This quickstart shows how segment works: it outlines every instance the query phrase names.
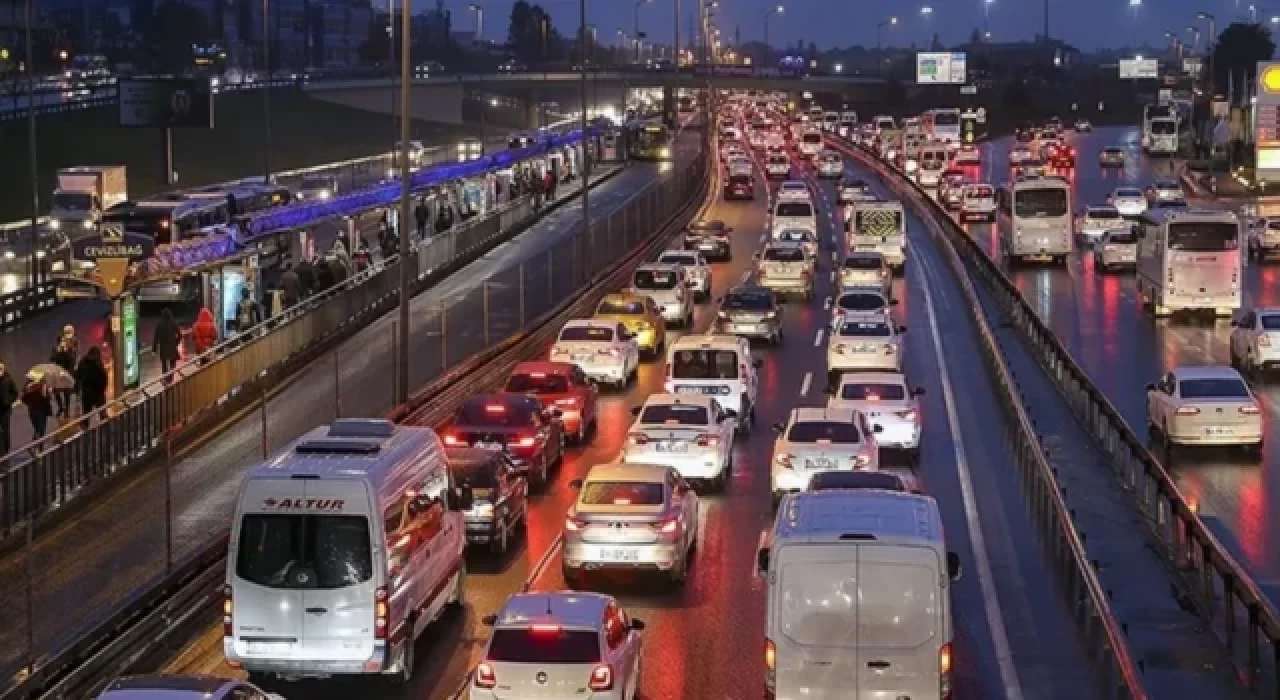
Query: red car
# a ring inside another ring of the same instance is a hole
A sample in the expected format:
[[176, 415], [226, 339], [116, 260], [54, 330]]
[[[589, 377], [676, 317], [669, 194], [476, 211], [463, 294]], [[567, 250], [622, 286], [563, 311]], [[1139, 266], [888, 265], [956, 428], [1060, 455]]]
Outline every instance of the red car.
[[598, 390], [577, 365], [568, 362], [533, 361], [521, 363], [514, 368], [504, 388], [505, 393], [534, 396], [546, 410], [558, 410], [561, 414], [560, 419], [569, 438], [576, 445], [583, 445], [594, 435], [597, 424], [597, 408]]
[[1060, 168], [1070, 168], [1074, 167], [1076, 159], [1075, 149], [1071, 146], [1064, 143], [1059, 142], [1049, 144], [1044, 148], [1043, 158], [1051, 167]]
[[445, 447], [467, 447], [505, 451], [516, 466], [527, 469], [532, 483], [542, 485], [547, 483], [550, 470], [561, 462], [564, 452], [564, 436], [558, 410], [547, 411], [536, 398], [523, 394], [500, 393], [477, 395], [462, 402], [441, 434]]

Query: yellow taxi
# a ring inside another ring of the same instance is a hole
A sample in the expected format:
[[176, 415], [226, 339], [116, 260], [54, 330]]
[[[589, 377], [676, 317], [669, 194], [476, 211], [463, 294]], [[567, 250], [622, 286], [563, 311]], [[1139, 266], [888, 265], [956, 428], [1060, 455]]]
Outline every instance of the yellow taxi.
[[606, 295], [600, 302], [594, 315], [598, 319], [615, 321], [623, 324], [627, 331], [634, 336], [637, 345], [641, 352], [653, 357], [658, 356], [665, 347], [665, 326], [660, 310], [655, 302], [648, 296], [634, 292], [619, 292]]

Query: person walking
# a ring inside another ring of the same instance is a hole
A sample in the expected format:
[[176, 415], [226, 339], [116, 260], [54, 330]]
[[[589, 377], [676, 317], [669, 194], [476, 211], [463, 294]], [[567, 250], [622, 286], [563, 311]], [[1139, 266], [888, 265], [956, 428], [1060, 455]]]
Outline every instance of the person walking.
[[429, 211], [425, 202], [425, 198], [420, 198], [417, 203], [414, 209], [414, 213], [416, 225], [416, 234], [419, 239], [425, 237], [429, 216]]
[[241, 298], [237, 304], [236, 313], [236, 328], [237, 334], [243, 334], [259, 324], [262, 320], [262, 312], [257, 302], [253, 299], [251, 290], [247, 287], [241, 287]]
[[280, 283], [282, 294], [282, 303], [285, 310], [290, 309], [299, 303], [302, 297], [302, 285], [300, 277], [291, 264], [286, 264], [285, 269], [281, 276]]
[[55, 401], [57, 418], [61, 420], [69, 418], [74, 387], [67, 378], [73, 376], [77, 357], [73, 332], [70, 338], [64, 333], [59, 339], [57, 344], [51, 354], [50, 361], [66, 372], [66, 376], [51, 385]]
[[52, 392], [43, 374], [37, 373], [28, 373], [22, 394], [21, 401], [26, 406], [33, 433], [33, 439], [40, 440], [47, 435], [48, 421], [53, 412]]
[[7, 455], [12, 449], [12, 434], [11, 419], [14, 406], [20, 399], [20, 395], [16, 383], [4, 364], [0, 361], [0, 456]]
[[76, 368], [75, 373], [83, 414], [87, 416], [99, 409], [105, 407], [108, 384], [108, 378], [102, 358], [100, 346], [94, 345], [86, 353]]
[[169, 309], [164, 309], [154, 332], [152, 347], [153, 351], [160, 358], [163, 375], [167, 375], [174, 370], [180, 357], [180, 348], [182, 340], [181, 330], [172, 313]]
[[195, 352], [197, 356], [202, 355], [211, 349], [218, 341], [218, 330], [211, 309], [202, 306], [198, 314], [196, 322], [192, 325], [191, 334]]

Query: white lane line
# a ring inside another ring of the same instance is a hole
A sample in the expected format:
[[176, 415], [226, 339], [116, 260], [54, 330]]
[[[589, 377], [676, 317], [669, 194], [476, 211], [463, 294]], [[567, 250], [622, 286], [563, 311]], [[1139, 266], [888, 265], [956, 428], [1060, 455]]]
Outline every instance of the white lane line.
[[539, 580], [546, 571], [551, 561], [563, 546], [564, 538], [563, 532], [561, 532], [544, 553], [524, 583], [523, 590], [528, 591], [534, 588]]
[[800, 397], [806, 397], [811, 387], [813, 377], [812, 372], [805, 372], [799, 392]]
[[826, 332], [826, 328], [819, 328], [815, 336], [814, 343], [814, 347], [820, 347], [823, 341]]
[[[1001, 695], [1008, 700], [1022, 700], [1023, 694], [1014, 666], [1006, 628], [995, 587], [987, 548], [978, 512], [963, 434], [960, 427], [954, 393], [939, 330], [929, 278], [922, 274], [924, 296], [936, 361], [939, 369], [948, 421], [963, 503], [988, 625], [990, 629], [1001, 678], [1006, 691]], [[912, 260], [919, 261], [919, 256], [912, 256]]]
[[824, 310], [828, 311], [832, 308], [833, 299], [830, 295], [824, 298], [823, 306]]

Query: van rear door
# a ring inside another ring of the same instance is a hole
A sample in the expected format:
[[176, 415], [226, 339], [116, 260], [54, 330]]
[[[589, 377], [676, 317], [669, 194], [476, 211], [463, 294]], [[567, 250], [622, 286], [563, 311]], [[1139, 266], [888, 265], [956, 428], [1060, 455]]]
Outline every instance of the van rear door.
[[860, 602], [857, 624], [858, 651], [857, 660], [857, 700], [879, 700], [883, 698], [909, 697], [913, 700], [940, 698], [940, 655], [943, 644], [950, 641], [950, 625], [945, 621], [950, 609], [943, 581], [947, 580], [937, 552], [929, 548], [864, 542], [858, 545], [858, 598]]
[[849, 691], [857, 688], [858, 669], [864, 662], [857, 647], [858, 609], [858, 556], [856, 543], [788, 544], [779, 549], [775, 571], [776, 581], [771, 591], [769, 633], [776, 650], [776, 697], [780, 700], [844, 700], [861, 695]]
[[233, 640], [236, 653], [244, 660], [295, 658], [302, 646], [303, 599], [301, 590], [288, 585], [289, 574], [288, 565], [293, 561], [294, 527], [295, 521], [288, 504], [305, 502], [305, 481], [289, 479], [253, 479], [246, 484], [240, 496], [240, 520], [235, 526], [233, 549], [234, 554], [232, 582], [233, 616]]
[[314, 533], [318, 558], [316, 586], [304, 590], [303, 636], [309, 651], [325, 659], [352, 661], [370, 658], [374, 645], [375, 597], [379, 578], [374, 575], [374, 540], [376, 536], [370, 506], [372, 499], [363, 482], [325, 479], [307, 481], [307, 497], [310, 502], [338, 504], [316, 518]]

